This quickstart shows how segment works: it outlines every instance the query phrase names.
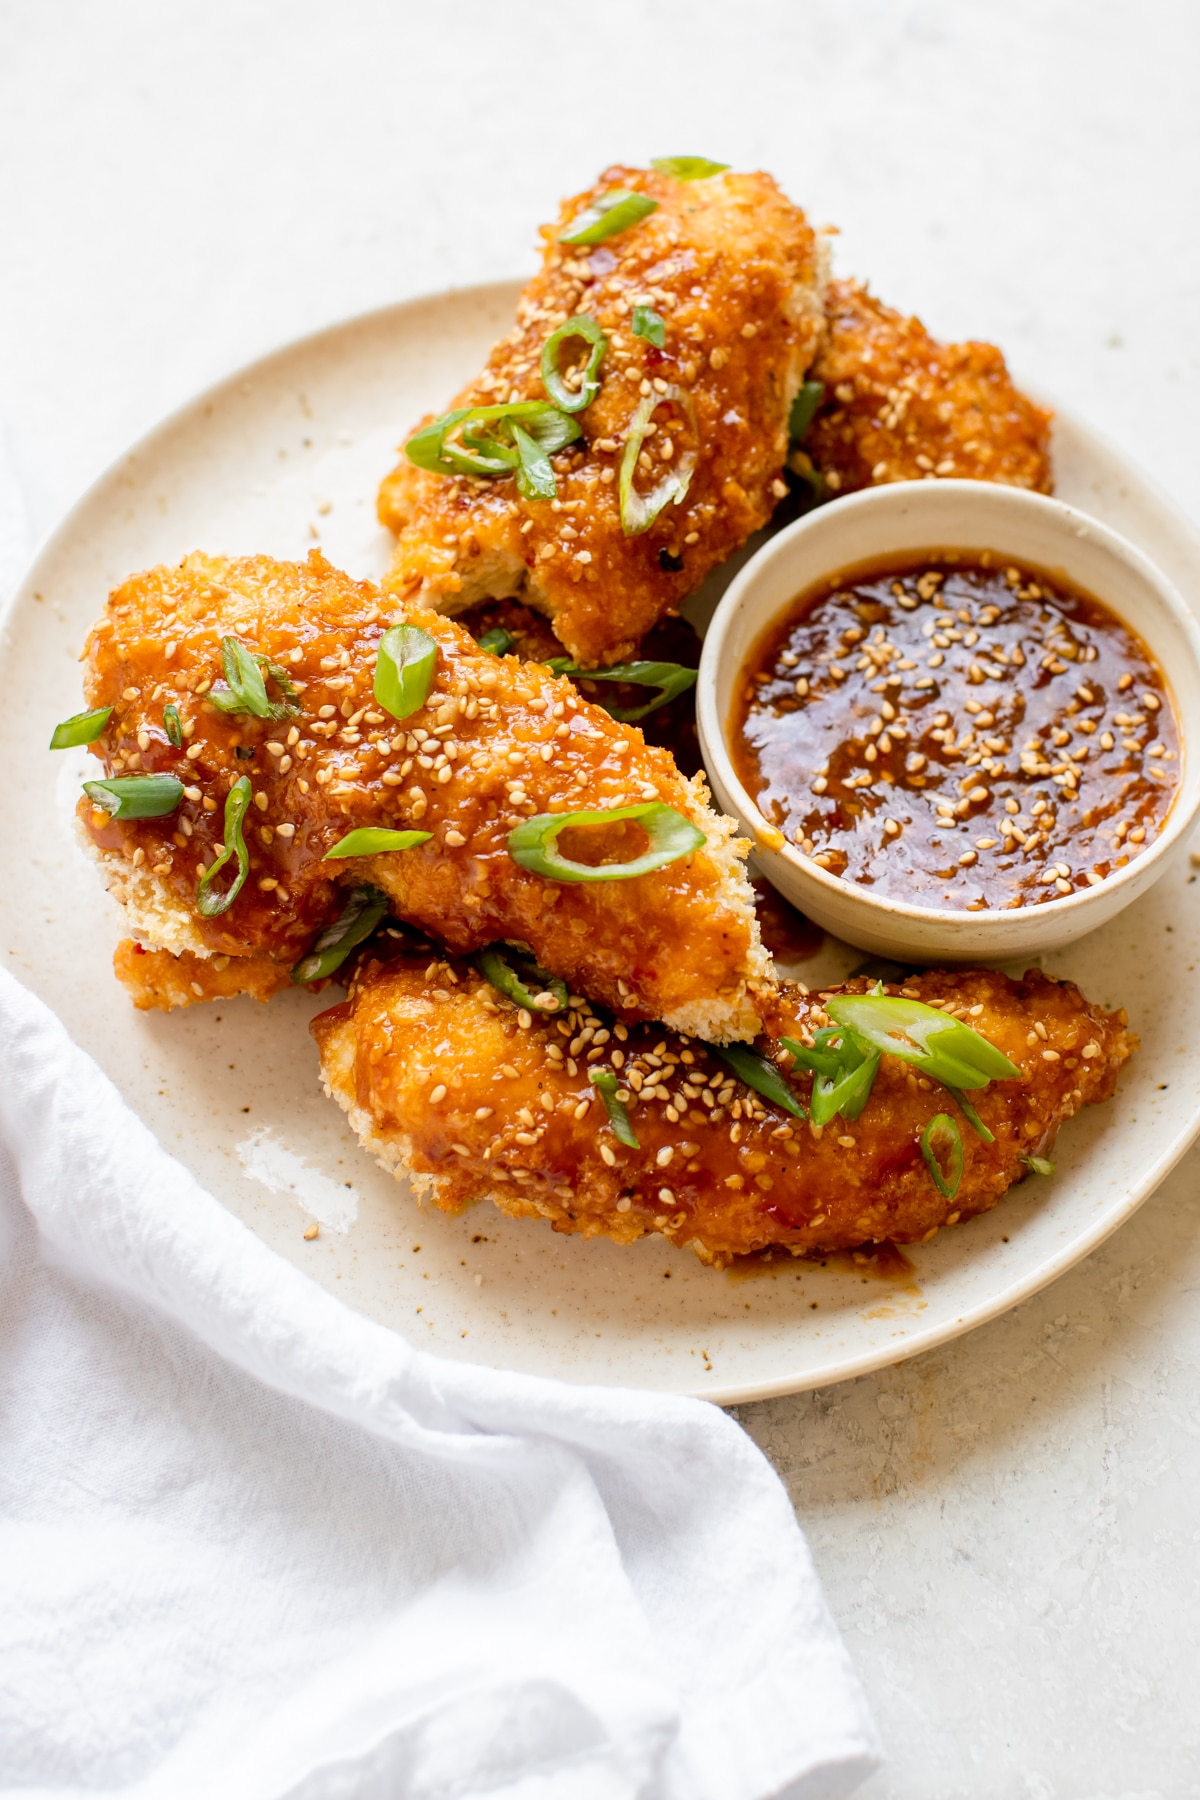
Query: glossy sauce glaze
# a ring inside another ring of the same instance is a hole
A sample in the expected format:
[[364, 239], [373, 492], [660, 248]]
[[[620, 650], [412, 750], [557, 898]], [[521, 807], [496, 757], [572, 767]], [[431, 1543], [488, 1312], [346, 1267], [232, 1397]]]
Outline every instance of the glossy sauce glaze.
[[767, 818], [828, 872], [912, 904], [972, 911], [1043, 904], [1100, 882], [1136, 857], [1160, 832], [1181, 779], [1178, 728], [1162, 672], [1141, 640], [1100, 601], [1053, 576], [977, 552], [942, 550], [844, 572], [800, 598], [756, 648], [739, 687], [731, 737], [737, 773]]

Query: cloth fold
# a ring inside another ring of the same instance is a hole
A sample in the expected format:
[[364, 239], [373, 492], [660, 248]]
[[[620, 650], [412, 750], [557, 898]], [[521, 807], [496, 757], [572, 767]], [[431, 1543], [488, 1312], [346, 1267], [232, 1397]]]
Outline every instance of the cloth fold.
[[876, 1763], [874, 1732], [782, 1486], [749, 1438], [719, 1408], [674, 1397], [567, 1385], [436, 1359], [344, 1307], [260, 1243], [166, 1154], [40, 1001], [0, 973], [0, 1791], [46, 1800], [101, 1788], [140, 1800], [552, 1800], [797, 1800], [848, 1794]]

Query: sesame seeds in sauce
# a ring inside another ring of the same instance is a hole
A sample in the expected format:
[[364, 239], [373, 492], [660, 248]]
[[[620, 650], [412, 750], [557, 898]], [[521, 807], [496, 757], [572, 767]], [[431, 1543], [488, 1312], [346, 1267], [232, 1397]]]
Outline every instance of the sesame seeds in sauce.
[[1044, 574], [972, 553], [943, 551], [910, 562], [847, 572], [801, 599], [752, 657], [739, 701], [733, 749], [740, 776], [765, 813], [808, 856], [831, 873], [921, 905], [981, 910], [1042, 904], [1099, 883], [1131, 861], [1161, 831], [1179, 783], [1179, 734], [1162, 673], [1141, 640], [1098, 600]]

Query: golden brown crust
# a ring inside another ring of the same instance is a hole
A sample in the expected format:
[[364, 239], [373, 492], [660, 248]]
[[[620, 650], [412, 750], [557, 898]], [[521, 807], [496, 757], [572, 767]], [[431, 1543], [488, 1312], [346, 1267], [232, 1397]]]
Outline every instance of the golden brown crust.
[[[305, 564], [197, 557], [133, 578], [115, 591], [88, 644], [87, 703], [115, 708], [108, 730], [94, 747], [108, 774], [146, 771], [176, 774], [187, 785], [180, 809], [166, 818], [114, 822], [82, 800], [79, 814], [139, 932], [155, 946], [204, 955], [263, 955], [290, 969], [345, 902], [340, 884], [368, 882], [387, 892], [397, 913], [464, 953], [501, 938], [528, 943], [546, 967], [628, 1016], [661, 1016], [721, 1038], [754, 1034], [758, 995], [771, 981], [732, 824], [711, 812], [702, 783], [683, 780], [667, 752], [647, 746], [637, 728], [617, 723], [542, 665], [488, 655], [454, 622], [412, 605], [405, 612], [439, 644], [436, 676], [424, 707], [401, 723], [382, 713], [372, 696], [377, 651], [394, 606], [372, 583], [352, 581], [314, 552]], [[507, 854], [510, 829], [535, 814], [622, 806], [661, 799], [699, 825], [708, 842], [685, 859], [629, 881], [564, 884], [527, 872]], [[297, 716], [277, 723], [219, 712], [205, 696], [221, 673], [220, 638], [227, 633], [284, 668], [297, 689]], [[255, 791], [245, 830], [251, 865], [245, 887], [226, 913], [204, 920], [196, 906], [198, 876], [223, 840], [225, 795], [244, 772]], [[339, 838], [362, 825], [429, 831], [430, 843], [408, 851], [335, 863], [321, 860]], [[165, 704], [178, 707], [184, 743], [173, 748], [162, 719]]]
[[[399, 535], [389, 585], [452, 612], [485, 597], [519, 596], [551, 616], [560, 642], [586, 667], [620, 660], [768, 518], [781, 494], [790, 404], [823, 335], [824, 246], [802, 215], [766, 174], [732, 174], [687, 183], [658, 172], [617, 167], [606, 170], [594, 187], [564, 203], [557, 224], [543, 228], [543, 267], [521, 296], [516, 327], [492, 352], [484, 371], [452, 403], [457, 407], [546, 397], [538, 370], [542, 345], [557, 325], [579, 312], [593, 316], [610, 339], [598, 396], [578, 417], [585, 437], [554, 457], [559, 500], [525, 501], [511, 479], [446, 478], [419, 470], [402, 458], [379, 492], [379, 518]], [[678, 404], [663, 400], [646, 453], [671, 447], [674, 460], [692, 443], [700, 455], [685, 502], [667, 505], [644, 535], [625, 536], [620, 520], [615, 476], [633, 413], [653, 382], [677, 385], [689, 395], [697, 418], [693, 429]], [[558, 232], [598, 197], [613, 190], [637, 190], [659, 201], [656, 213], [591, 250], [558, 244]], [[652, 306], [666, 322], [662, 350], [631, 333], [631, 313], [638, 301]]]
[[186, 951], [176, 955], [164, 950], [148, 949], [130, 938], [120, 941], [114, 953], [114, 970], [138, 1010], [168, 1010], [215, 999], [247, 995], [263, 1003], [290, 984], [289, 969], [265, 956], [225, 957], [204, 957]]
[[[912, 1242], [992, 1207], [1025, 1171], [1024, 1156], [1047, 1154], [1060, 1124], [1085, 1104], [1108, 1098], [1135, 1042], [1123, 1018], [1087, 1003], [1074, 986], [1031, 971], [1019, 983], [992, 971], [929, 972], [905, 982], [903, 992], [964, 1015], [1020, 1068], [1024, 1079], [995, 1082], [972, 1098], [996, 1141], [985, 1144], [960, 1117], [964, 1162], [961, 1186], [952, 1200], [942, 1198], [925, 1167], [918, 1141], [935, 1113], [956, 1111], [948, 1094], [891, 1056], [883, 1059], [868, 1106], [853, 1125], [839, 1119], [819, 1131], [748, 1090], [703, 1046], [650, 1026], [614, 1027], [581, 1008], [562, 1021], [522, 1017], [467, 965], [402, 956], [391, 962], [365, 961], [345, 1002], [312, 1022], [328, 1090], [348, 1113], [363, 1142], [388, 1166], [415, 1172], [445, 1211], [486, 1195], [515, 1216], [546, 1216], [557, 1230], [627, 1242], [654, 1231], [714, 1263], [778, 1244], [798, 1253], [829, 1251], [884, 1240]], [[772, 1010], [772, 1034], [803, 1037], [828, 1020], [821, 996], [784, 983]], [[640, 1149], [617, 1141], [587, 1073], [594, 1066], [617, 1069]], [[794, 1082], [798, 1099], [810, 1099], [810, 1077]], [[764, 1037], [758, 1047], [779, 1056], [779, 1045]]]
[[844, 493], [875, 484], [939, 476], [986, 480], [1049, 493], [1053, 485], [1049, 453], [1050, 414], [1032, 403], [1013, 386], [1001, 351], [986, 343], [940, 344], [916, 318], [903, 315], [874, 298], [863, 284], [847, 279], [831, 283], [827, 295], [828, 334], [811, 373], [826, 385], [826, 399], [802, 446], [833, 493]]

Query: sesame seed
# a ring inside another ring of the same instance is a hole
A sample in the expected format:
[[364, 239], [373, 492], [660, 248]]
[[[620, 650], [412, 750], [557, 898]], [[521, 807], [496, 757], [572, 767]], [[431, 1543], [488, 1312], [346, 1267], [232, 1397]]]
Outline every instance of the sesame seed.
[[447, 1091], [445, 1084], [439, 1083], [431, 1090], [429, 1097], [429, 1103], [432, 1105], [438, 1105], [445, 1098]]

